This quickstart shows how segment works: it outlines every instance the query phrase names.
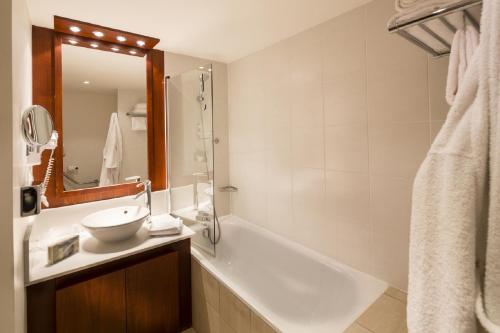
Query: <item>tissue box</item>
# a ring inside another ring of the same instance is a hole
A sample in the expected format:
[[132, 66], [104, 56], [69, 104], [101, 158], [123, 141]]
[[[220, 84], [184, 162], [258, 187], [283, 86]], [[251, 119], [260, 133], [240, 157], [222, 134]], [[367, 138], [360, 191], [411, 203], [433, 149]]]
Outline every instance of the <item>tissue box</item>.
[[47, 247], [48, 261], [48, 265], [54, 264], [71, 256], [79, 251], [79, 234], [74, 236], [70, 236], [66, 238], [60, 240], [52, 244]]

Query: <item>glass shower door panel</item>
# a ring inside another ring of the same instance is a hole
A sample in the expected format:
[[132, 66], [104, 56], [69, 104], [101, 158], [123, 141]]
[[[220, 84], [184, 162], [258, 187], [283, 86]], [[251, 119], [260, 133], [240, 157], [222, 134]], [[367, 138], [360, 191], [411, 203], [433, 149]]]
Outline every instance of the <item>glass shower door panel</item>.
[[218, 234], [216, 230], [215, 213], [213, 195], [214, 160], [213, 137], [213, 112], [212, 65], [207, 65], [167, 79], [168, 145], [168, 167], [170, 196], [172, 213], [182, 218], [185, 224], [195, 231], [196, 235], [193, 239], [194, 244], [214, 255]]

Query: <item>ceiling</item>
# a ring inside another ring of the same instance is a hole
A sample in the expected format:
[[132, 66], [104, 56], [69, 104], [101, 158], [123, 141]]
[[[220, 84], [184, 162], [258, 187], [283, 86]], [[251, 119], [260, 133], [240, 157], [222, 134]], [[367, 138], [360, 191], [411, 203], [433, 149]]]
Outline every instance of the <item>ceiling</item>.
[[[146, 58], [128, 55], [63, 44], [62, 53], [63, 90], [68, 91], [77, 91], [99, 93], [116, 93], [117, 89], [130, 90], [141, 90], [146, 92]], [[88, 80], [88, 84], [83, 83]]]
[[160, 38], [159, 49], [228, 63], [278, 42], [370, 1], [371, 0], [214, 0], [210, 1], [194, 0], [61, 0], [27, 0], [33, 25], [53, 28], [53, 15], [57, 15], [145, 35]]

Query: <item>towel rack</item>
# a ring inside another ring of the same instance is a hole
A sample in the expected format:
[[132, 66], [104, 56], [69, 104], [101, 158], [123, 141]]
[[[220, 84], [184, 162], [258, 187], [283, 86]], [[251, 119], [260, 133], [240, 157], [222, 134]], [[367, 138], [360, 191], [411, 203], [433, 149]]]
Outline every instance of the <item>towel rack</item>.
[[146, 113], [142, 112], [138, 112], [132, 111], [131, 112], [127, 112], [126, 115], [130, 117], [147, 117]]
[[435, 57], [440, 57], [450, 53], [453, 37], [457, 29], [463, 26], [464, 22], [469, 22], [479, 33], [480, 27], [480, 20], [482, 0], [461, 0], [446, 5], [434, 6], [411, 13], [400, 13], [393, 17], [388, 24], [388, 31], [391, 33], [396, 33], [433, 55]]

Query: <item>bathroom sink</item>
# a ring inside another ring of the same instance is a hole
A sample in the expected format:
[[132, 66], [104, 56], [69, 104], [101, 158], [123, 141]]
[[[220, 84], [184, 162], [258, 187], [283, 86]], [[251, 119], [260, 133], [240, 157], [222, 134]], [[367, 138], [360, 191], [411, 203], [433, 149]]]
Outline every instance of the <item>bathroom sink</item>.
[[82, 219], [81, 225], [90, 232], [91, 235], [100, 240], [106, 242], [116, 242], [128, 239], [135, 235], [147, 219], [150, 211], [145, 207], [139, 206], [123, 206], [114, 208], [102, 210], [91, 214]]

